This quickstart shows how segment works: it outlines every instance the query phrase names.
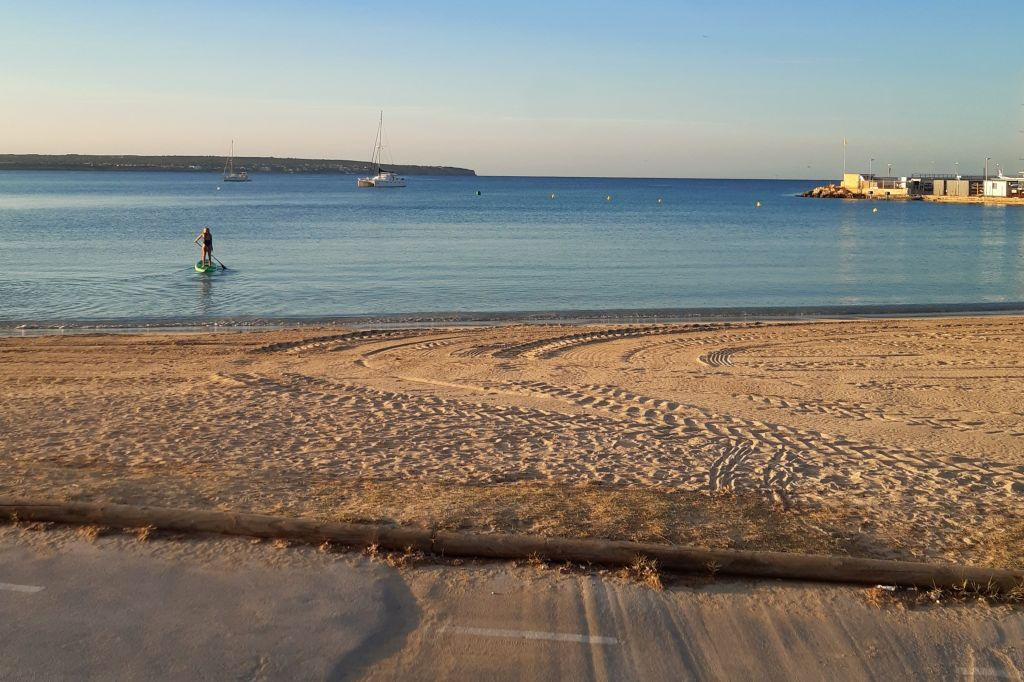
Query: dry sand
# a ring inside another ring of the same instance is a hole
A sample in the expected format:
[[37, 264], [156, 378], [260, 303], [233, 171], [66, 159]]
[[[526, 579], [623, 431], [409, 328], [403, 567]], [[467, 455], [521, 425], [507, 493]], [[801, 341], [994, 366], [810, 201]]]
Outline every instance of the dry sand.
[[474, 328], [290, 331], [191, 335], [95, 335], [0, 339], [0, 495], [276, 512], [348, 520], [384, 520], [413, 524], [904, 558], [939, 559], [1008, 566], [1024, 566], [1024, 317], [988, 317], [798, 323], [581, 326], [533, 325]]

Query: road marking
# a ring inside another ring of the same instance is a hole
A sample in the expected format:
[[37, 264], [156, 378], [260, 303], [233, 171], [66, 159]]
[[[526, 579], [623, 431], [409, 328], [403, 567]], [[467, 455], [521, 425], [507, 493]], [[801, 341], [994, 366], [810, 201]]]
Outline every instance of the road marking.
[[3, 590], [26, 593], [35, 593], [43, 590], [45, 587], [38, 586], [4, 583], [0, 582], [0, 590]]
[[982, 678], [992, 677], [1009, 680], [1013, 678], [1005, 672], [991, 668], [961, 668], [960, 673], [966, 677], [971, 678], [984, 677]]
[[620, 644], [619, 639], [612, 637], [584, 635], [585, 634], [547, 632], [541, 631], [498, 629], [456, 626], [451, 626], [442, 629], [458, 634], [488, 637], [534, 640], [556, 641], [605, 645], [615, 645]]

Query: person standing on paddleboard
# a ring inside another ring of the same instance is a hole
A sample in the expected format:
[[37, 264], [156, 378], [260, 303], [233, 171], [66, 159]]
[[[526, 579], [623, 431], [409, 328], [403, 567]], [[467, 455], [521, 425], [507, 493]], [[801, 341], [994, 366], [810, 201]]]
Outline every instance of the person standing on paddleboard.
[[193, 242], [198, 244], [201, 239], [202, 241], [202, 264], [205, 266], [212, 266], [213, 241], [212, 234], [208, 226], [205, 226]]

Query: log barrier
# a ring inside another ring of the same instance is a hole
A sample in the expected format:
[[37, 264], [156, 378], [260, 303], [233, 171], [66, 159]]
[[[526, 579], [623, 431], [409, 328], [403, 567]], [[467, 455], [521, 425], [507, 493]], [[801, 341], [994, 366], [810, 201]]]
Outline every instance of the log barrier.
[[527, 559], [535, 556], [552, 561], [619, 566], [631, 565], [639, 556], [656, 560], [661, 569], [676, 572], [873, 585], [877, 584], [922, 587], [957, 588], [969, 585], [1004, 592], [1024, 586], [1024, 569], [1014, 570], [962, 565], [912, 562], [840, 556], [796, 554], [782, 552], [700, 548], [613, 540], [558, 538], [518, 534], [453, 532], [379, 524], [340, 523], [249, 513], [131, 506], [122, 504], [23, 500], [0, 497], [0, 519], [137, 528], [147, 527], [189, 533], [204, 533], [293, 540], [311, 543], [333, 542], [356, 547], [376, 546], [387, 550], [404, 551], [410, 549], [441, 556], [495, 559]]

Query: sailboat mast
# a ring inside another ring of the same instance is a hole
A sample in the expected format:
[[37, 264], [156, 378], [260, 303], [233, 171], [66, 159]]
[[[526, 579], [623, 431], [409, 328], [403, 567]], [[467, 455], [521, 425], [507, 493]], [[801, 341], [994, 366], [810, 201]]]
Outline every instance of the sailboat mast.
[[224, 174], [229, 175], [234, 173], [233, 166], [233, 140], [231, 140], [229, 154], [229, 156], [226, 162]]
[[380, 175], [381, 165], [381, 148], [383, 143], [382, 136], [382, 119], [383, 113], [381, 109], [380, 113], [378, 130], [375, 150], [376, 162], [376, 174]]

